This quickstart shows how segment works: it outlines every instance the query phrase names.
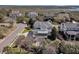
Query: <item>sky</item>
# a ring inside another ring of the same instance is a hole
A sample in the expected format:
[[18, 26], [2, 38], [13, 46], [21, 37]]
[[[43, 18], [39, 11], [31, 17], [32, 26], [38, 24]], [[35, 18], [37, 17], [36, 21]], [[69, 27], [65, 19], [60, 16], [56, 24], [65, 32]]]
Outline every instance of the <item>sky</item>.
[[79, 5], [79, 0], [0, 0], [0, 5], [60, 5], [58, 6], [65, 5]]

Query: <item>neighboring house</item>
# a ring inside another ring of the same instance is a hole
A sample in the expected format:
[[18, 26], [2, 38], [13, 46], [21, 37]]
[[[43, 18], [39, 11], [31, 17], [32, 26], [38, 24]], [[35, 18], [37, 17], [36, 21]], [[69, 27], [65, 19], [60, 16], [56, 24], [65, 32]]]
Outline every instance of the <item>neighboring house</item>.
[[40, 36], [45, 38], [49, 35], [52, 35], [49, 33], [51, 33], [53, 26], [49, 21], [36, 21], [33, 26], [33, 34], [36, 38], [36, 36]]
[[34, 12], [30, 12], [26, 15], [30, 18], [34, 18], [38, 16], [38, 13]]
[[20, 16], [21, 16], [23, 15], [19, 12], [21, 11], [16, 10], [12, 10], [10, 14], [9, 15], [11, 18], [15, 19]]
[[54, 17], [58, 22], [58, 20], [63, 21], [67, 21], [65, 20], [70, 21], [70, 14], [65, 12], [59, 12], [61, 13], [57, 13], [53, 16], [56, 16]]
[[61, 23], [59, 31], [64, 32], [62, 33], [67, 34], [68, 38], [71, 39], [73, 35], [75, 37], [72, 39], [79, 38], [79, 23], [72, 23], [68, 22], [70, 23]]

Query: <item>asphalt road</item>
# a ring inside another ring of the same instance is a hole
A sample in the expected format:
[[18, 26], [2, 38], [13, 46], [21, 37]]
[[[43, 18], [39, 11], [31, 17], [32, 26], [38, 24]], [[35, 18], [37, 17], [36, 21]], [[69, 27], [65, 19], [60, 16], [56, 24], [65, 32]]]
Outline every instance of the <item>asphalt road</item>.
[[16, 29], [6, 37], [0, 42], [0, 53], [2, 53], [3, 48], [10, 44], [18, 37], [18, 33], [22, 31], [27, 25], [25, 24], [18, 24]]

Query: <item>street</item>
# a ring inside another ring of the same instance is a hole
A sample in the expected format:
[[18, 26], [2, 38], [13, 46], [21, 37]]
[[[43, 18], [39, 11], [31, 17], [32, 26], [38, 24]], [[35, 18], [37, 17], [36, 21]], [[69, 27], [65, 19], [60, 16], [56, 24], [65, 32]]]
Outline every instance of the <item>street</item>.
[[2, 53], [3, 48], [7, 46], [13, 42], [18, 36], [18, 33], [22, 31], [27, 25], [25, 24], [18, 24], [16, 29], [14, 31], [4, 38], [3, 39], [0, 43], [0, 52]]

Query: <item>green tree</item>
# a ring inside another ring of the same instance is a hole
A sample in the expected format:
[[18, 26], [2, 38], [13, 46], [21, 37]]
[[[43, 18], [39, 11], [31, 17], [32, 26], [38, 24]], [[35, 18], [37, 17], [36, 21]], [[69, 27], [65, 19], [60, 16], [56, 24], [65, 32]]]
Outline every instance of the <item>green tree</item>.
[[55, 27], [53, 27], [52, 31], [50, 36], [47, 37], [51, 40], [55, 40], [56, 39], [57, 31]]
[[33, 25], [35, 21], [31, 18], [28, 23], [30, 26], [30, 28], [33, 28]]
[[29, 18], [27, 18], [22, 16], [20, 17], [19, 17], [15, 20], [17, 20], [17, 23], [25, 23], [23, 22], [28, 23]]

